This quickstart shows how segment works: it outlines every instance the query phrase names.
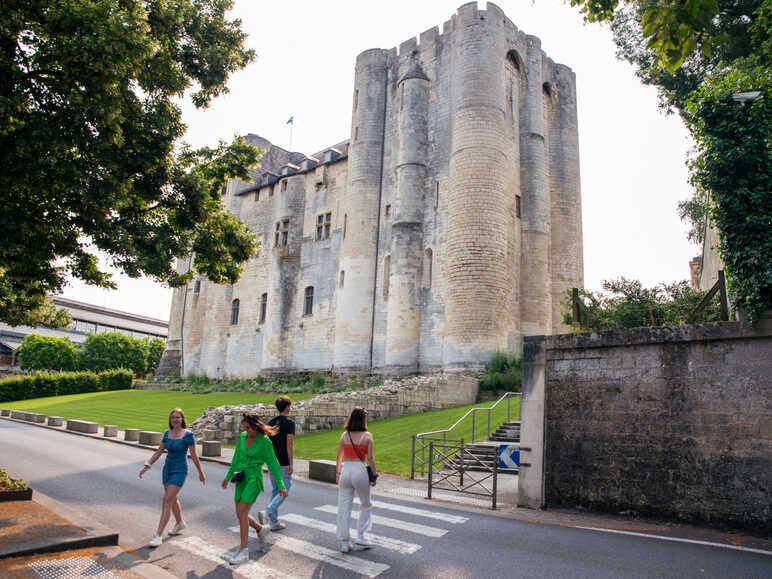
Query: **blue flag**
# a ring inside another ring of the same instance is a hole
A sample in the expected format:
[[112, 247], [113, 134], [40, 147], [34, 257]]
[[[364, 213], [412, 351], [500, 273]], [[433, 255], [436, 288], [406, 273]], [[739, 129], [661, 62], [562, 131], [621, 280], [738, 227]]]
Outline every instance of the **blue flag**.
[[287, 120], [285, 124], [294, 124], [294, 115]]

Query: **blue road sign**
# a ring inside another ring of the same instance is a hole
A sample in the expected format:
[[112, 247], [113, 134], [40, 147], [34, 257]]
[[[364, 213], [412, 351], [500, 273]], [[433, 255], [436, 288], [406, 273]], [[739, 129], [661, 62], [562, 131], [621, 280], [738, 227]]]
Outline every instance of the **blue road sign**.
[[503, 444], [498, 446], [498, 468], [519, 468], [520, 464], [520, 451], [519, 446]]

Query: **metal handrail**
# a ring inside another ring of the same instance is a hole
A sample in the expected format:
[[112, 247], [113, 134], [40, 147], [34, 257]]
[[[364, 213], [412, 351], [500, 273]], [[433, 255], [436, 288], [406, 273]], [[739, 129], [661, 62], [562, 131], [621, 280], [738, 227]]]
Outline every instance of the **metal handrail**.
[[487, 429], [488, 437], [490, 437], [491, 423], [491, 415], [496, 406], [504, 400], [507, 399], [507, 421], [511, 421], [511, 409], [510, 398], [522, 395], [514, 392], [507, 392], [493, 404], [489, 407], [479, 407], [473, 408], [468, 411], [450, 427], [446, 429], [421, 433], [412, 436], [411, 462], [411, 479], [415, 479], [416, 469], [417, 440], [421, 438], [420, 451], [420, 475], [424, 475], [427, 462], [425, 454], [426, 450], [426, 440], [433, 440], [427, 437], [431, 435], [442, 435], [442, 441], [446, 441], [447, 437], [447, 433], [451, 431], [462, 422], [471, 414], [472, 416], [472, 438], [471, 442], [475, 443], [476, 421], [476, 412], [487, 411], [488, 422]]
[[[417, 438], [435, 434], [445, 434], [451, 431], [463, 421], [466, 417], [475, 412], [484, 410], [491, 411], [501, 402], [514, 396], [520, 396], [520, 393], [507, 392], [490, 407], [483, 407], [473, 408], [468, 411], [448, 429], [419, 433], [415, 435]], [[510, 417], [509, 408], [507, 418], [509, 422]]]

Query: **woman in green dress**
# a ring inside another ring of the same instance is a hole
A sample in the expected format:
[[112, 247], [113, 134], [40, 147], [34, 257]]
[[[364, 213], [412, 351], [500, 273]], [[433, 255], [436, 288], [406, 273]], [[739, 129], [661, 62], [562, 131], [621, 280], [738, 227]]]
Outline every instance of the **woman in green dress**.
[[265, 425], [255, 411], [243, 413], [242, 426], [246, 431], [241, 433], [230, 468], [221, 484], [222, 488], [227, 488], [229, 482], [235, 473], [243, 472], [243, 476], [236, 485], [235, 494], [235, 508], [240, 527], [240, 547], [235, 548], [224, 557], [231, 563], [238, 564], [249, 560], [249, 552], [247, 546], [249, 527], [253, 527], [257, 531], [261, 550], [265, 551], [269, 543], [270, 533], [270, 526], [254, 519], [248, 514], [260, 492], [264, 491], [262, 465], [266, 464], [275, 477], [279, 486], [279, 494], [283, 497], [287, 497], [281, 474], [281, 468], [274, 452], [273, 445], [269, 437], [276, 435], [276, 428]]

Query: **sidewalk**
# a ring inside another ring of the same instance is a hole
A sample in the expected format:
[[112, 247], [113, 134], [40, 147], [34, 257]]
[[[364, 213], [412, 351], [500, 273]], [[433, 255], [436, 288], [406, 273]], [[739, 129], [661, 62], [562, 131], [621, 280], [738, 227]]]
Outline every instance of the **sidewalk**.
[[33, 500], [12, 501], [0, 503], [0, 578], [27, 579], [46, 577], [96, 577], [102, 579], [170, 579], [174, 576], [118, 547], [118, 534], [102, 526], [83, 519], [82, 515], [38, 492], [33, 492]]

